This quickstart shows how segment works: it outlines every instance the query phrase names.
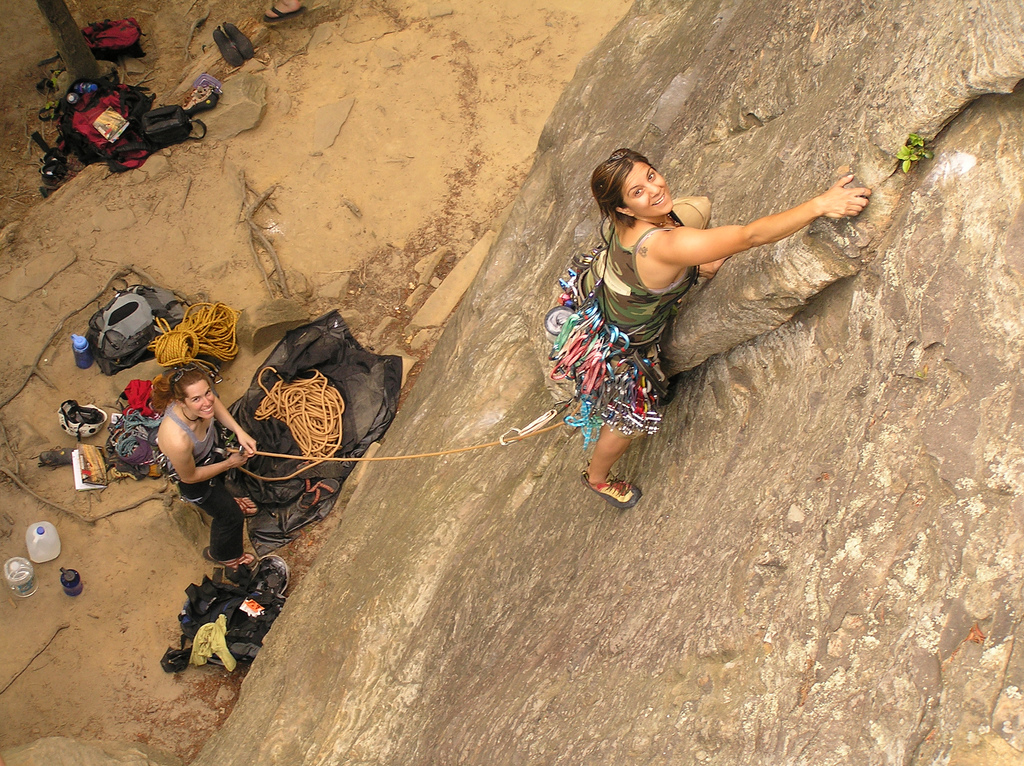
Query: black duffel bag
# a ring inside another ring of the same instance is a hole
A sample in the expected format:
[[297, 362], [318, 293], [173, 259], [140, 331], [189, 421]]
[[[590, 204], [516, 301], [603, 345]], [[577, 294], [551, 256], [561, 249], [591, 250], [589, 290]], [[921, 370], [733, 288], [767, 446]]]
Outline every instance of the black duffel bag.
[[[142, 131], [145, 139], [155, 150], [183, 142], [191, 138], [200, 139], [206, 134], [206, 125], [200, 120], [191, 118], [181, 106], [173, 105], [159, 107], [144, 114], [141, 119]], [[192, 135], [195, 123], [202, 127], [202, 133], [196, 137]]]

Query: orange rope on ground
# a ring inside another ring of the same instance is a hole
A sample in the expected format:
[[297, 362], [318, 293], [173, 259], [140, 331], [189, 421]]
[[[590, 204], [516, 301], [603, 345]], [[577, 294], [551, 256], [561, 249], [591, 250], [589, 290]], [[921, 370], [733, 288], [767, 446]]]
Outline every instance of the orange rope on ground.
[[341, 394], [320, 371], [314, 371], [314, 377], [299, 379], [287, 384], [280, 377], [269, 391], [262, 383], [263, 373], [269, 370], [278, 375], [276, 368], [267, 366], [260, 371], [257, 382], [266, 395], [255, 412], [256, 420], [266, 420], [272, 417], [285, 423], [305, 459], [327, 458], [335, 455], [342, 445], [342, 417], [345, 407]]

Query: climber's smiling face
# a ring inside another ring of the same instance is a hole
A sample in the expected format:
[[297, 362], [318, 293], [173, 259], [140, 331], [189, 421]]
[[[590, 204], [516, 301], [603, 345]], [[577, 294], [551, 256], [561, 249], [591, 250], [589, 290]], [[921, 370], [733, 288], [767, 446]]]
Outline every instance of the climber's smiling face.
[[622, 189], [623, 207], [616, 208], [621, 212], [641, 220], [659, 219], [671, 212], [673, 203], [665, 180], [657, 170], [645, 163], [636, 162], [626, 178]]

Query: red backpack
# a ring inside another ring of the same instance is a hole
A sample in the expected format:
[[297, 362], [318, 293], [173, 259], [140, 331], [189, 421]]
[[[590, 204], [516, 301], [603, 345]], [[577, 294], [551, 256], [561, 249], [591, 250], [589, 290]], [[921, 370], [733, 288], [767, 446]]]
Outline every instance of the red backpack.
[[97, 60], [115, 61], [119, 56], [123, 55], [140, 58], [145, 56], [140, 44], [141, 34], [141, 28], [134, 18], [127, 18], [116, 20], [107, 20], [93, 23], [81, 30], [88, 46]]
[[[58, 146], [65, 154], [74, 153], [84, 164], [105, 161], [113, 172], [119, 172], [141, 166], [153, 149], [141, 133], [141, 118], [152, 107], [153, 97], [144, 88], [118, 83], [115, 75], [111, 80], [105, 78], [93, 81], [81, 80], [73, 84], [57, 109]], [[127, 123], [119, 136], [112, 142], [97, 129], [96, 122], [108, 108]]]

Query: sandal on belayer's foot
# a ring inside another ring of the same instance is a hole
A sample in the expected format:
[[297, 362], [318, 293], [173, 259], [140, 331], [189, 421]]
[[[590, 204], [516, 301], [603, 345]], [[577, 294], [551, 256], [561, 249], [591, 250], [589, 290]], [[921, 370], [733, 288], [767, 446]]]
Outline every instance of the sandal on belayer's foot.
[[244, 59], [248, 60], [254, 57], [254, 49], [250, 39], [245, 35], [234, 25], [229, 22], [225, 22], [222, 26], [224, 32]]
[[259, 510], [255, 503], [248, 497], [235, 497], [235, 501], [245, 517], [249, 517], [254, 516], [259, 513]]
[[213, 32], [213, 39], [225, 61], [230, 65], [234, 67], [240, 67], [244, 62], [244, 57], [232, 41], [228, 39], [227, 35], [221, 27], [217, 27]]
[[264, 21], [267, 23], [275, 23], [301, 14], [306, 10], [304, 5], [294, 11], [288, 12], [280, 11], [276, 6], [272, 6], [269, 12], [264, 15]]
[[305, 479], [305, 491], [299, 498], [297, 504], [298, 509], [302, 511], [307, 511], [311, 509], [323, 500], [337, 493], [340, 487], [340, 483], [336, 479], [327, 478], [317, 480]]
[[596, 484], [590, 482], [588, 474], [585, 470], [580, 477], [585, 487], [596, 493], [613, 506], [620, 509], [627, 509], [633, 507], [640, 500], [642, 493], [639, 487], [622, 480], [611, 478], [609, 482]]
[[218, 560], [213, 557], [209, 545], [203, 551], [203, 556], [206, 560], [230, 570], [237, 570], [241, 565], [252, 566], [256, 561], [255, 557], [251, 554], [246, 552], [237, 558], [225, 561]]

